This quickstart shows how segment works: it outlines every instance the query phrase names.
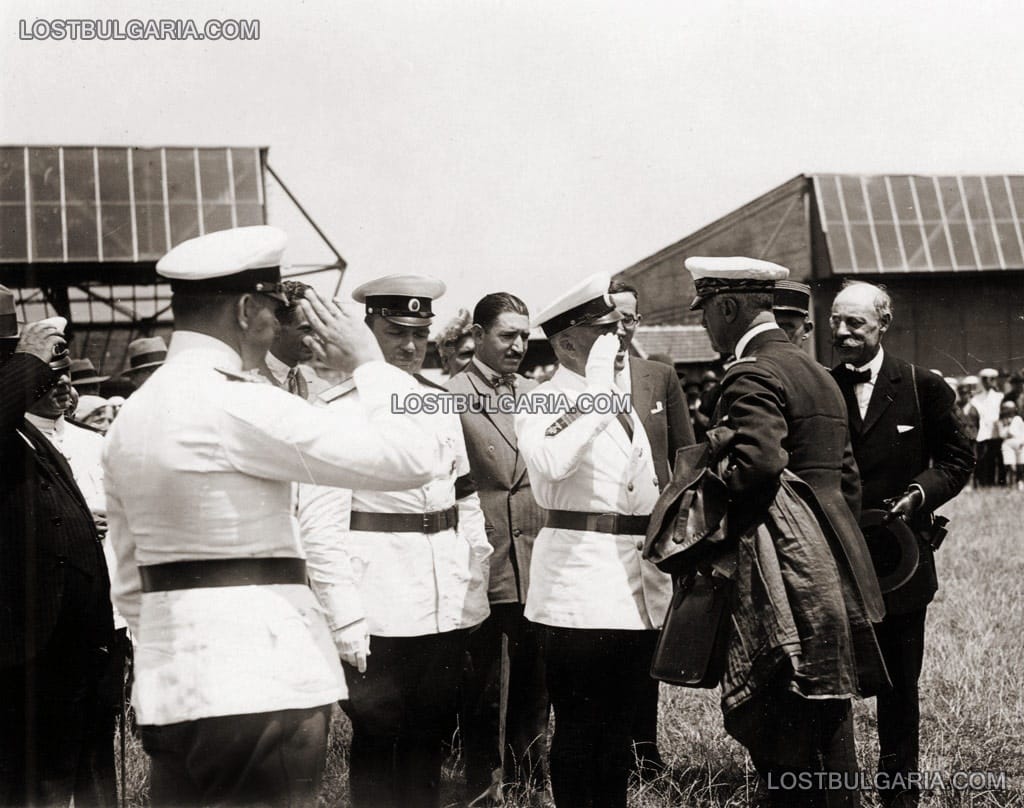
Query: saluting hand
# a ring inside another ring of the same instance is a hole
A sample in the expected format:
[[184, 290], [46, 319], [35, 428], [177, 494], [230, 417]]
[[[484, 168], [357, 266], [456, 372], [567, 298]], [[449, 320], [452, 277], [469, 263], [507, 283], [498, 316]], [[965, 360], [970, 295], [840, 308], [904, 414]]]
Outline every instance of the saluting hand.
[[615, 359], [620, 347], [619, 337], [615, 334], [603, 334], [596, 339], [590, 350], [586, 365], [585, 373], [588, 386], [604, 389], [613, 388], [615, 377]]
[[312, 289], [306, 289], [304, 298], [298, 301], [316, 335], [303, 337], [304, 344], [311, 348], [318, 359], [334, 369], [349, 375], [358, 367], [368, 362], [383, 360], [383, 356], [374, 336], [359, 315], [345, 308], [336, 301], [325, 301]]
[[16, 348], [16, 352], [32, 354], [57, 370], [62, 369], [70, 365], [67, 343], [63, 332], [66, 327], [67, 321], [61, 317], [53, 317], [29, 323], [24, 327]]

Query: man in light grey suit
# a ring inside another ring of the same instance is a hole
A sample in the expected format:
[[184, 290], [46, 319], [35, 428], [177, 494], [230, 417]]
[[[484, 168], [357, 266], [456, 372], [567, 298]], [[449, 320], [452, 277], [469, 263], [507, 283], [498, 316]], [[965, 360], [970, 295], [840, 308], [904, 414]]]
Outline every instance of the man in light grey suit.
[[492, 293], [482, 298], [473, 311], [475, 354], [471, 362], [448, 382], [447, 390], [493, 405], [465, 411], [461, 416], [471, 470], [485, 517], [488, 538], [495, 551], [490, 560], [490, 617], [470, 636], [469, 669], [465, 678], [460, 719], [468, 792], [472, 805], [500, 805], [504, 783], [509, 780], [534, 789], [542, 787], [545, 777], [545, 736], [549, 709], [541, 654], [534, 627], [524, 618], [532, 546], [544, 516], [533, 498], [524, 461], [518, 451], [511, 407], [497, 407], [500, 398], [509, 403], [537, 385], [516, 372], [525, 355], [529, 332], [529, 313], [524, 303], [509, 293]]

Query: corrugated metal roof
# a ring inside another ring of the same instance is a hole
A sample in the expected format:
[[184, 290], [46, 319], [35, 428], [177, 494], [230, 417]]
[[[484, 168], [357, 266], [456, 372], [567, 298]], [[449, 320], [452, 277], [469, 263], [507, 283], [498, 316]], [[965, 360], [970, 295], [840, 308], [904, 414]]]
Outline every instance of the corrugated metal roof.
[[633, 340], [634, 346], [640, 348], [645, 355], [658, 354], [667, 354], [677, 363], [711, 362], [719, 359], [719, 354], [712, 346], [705, 330], [702, 326], [683, 325], [657, 325], [653, 326], [638, 326]]
[[812, 176], [820, 219], [826, 235], [833, 271], [838, 274], [869, 274], [1024, 269], [1024, 175], [957, 176], [816, 174]]
[[261, 157], [259, 148], [208, 148], [174, 147], [160, 148], [65, 146], [0, 146], [0, 264], [45, 264], [107, 262], [153, 262], [181, 241], [209, 232], [265, 222], [264, 195]]

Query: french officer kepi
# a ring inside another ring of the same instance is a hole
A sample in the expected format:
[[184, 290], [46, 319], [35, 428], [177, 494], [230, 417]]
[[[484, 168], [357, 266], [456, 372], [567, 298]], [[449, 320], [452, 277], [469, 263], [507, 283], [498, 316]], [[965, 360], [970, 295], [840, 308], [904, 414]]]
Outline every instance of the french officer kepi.
[[212, 233], [177, 245], [157, 265], [158, 274], [171, 281], [175, 326], [165, 362], [125, 404], [107, 438], [104, 460], [110, 538], [117, 556], [112, 596], [137, 640], [134, 698], [144, 746], [151, 757], [152, 805], [231, 804], [314, 805], [324, 765], [330, 705], [347, 694], [338, 657], [348, 642], [341, 607], [316, 580], [311, 591], [290, 505], [292, 480], [383, 489], [428, 483], [447, 452], [406, 416], [390, 412], [390, 397], [412, 390], [411, 378], [386, 365], [360, 321], [311, 292], [301, 303], [326, 358], [360, 390], [360, 406], [344, 415], [317, 408], [244, 372], [263, 359], [278, 330], [277, 316], [285, 300], [278, 282], [286, 235], [275, 227], [259, 226]]

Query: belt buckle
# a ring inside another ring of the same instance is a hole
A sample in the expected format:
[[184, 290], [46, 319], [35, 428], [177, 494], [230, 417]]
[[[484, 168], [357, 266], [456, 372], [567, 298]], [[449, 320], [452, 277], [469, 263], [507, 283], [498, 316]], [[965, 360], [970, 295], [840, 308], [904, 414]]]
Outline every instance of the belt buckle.
[[616, 533], [616, 518], [617, 514], [613, 513], [602, 513], [597, 515], [597, 519], [595, 525], [597, 532], [612, 533]]
[[428, 513], [422, 513], [422, 532], [425, 534], [429, 534], [437, 531], [432, 531], [431, 528], [432, 527], [430, 518], [432, 514]]

